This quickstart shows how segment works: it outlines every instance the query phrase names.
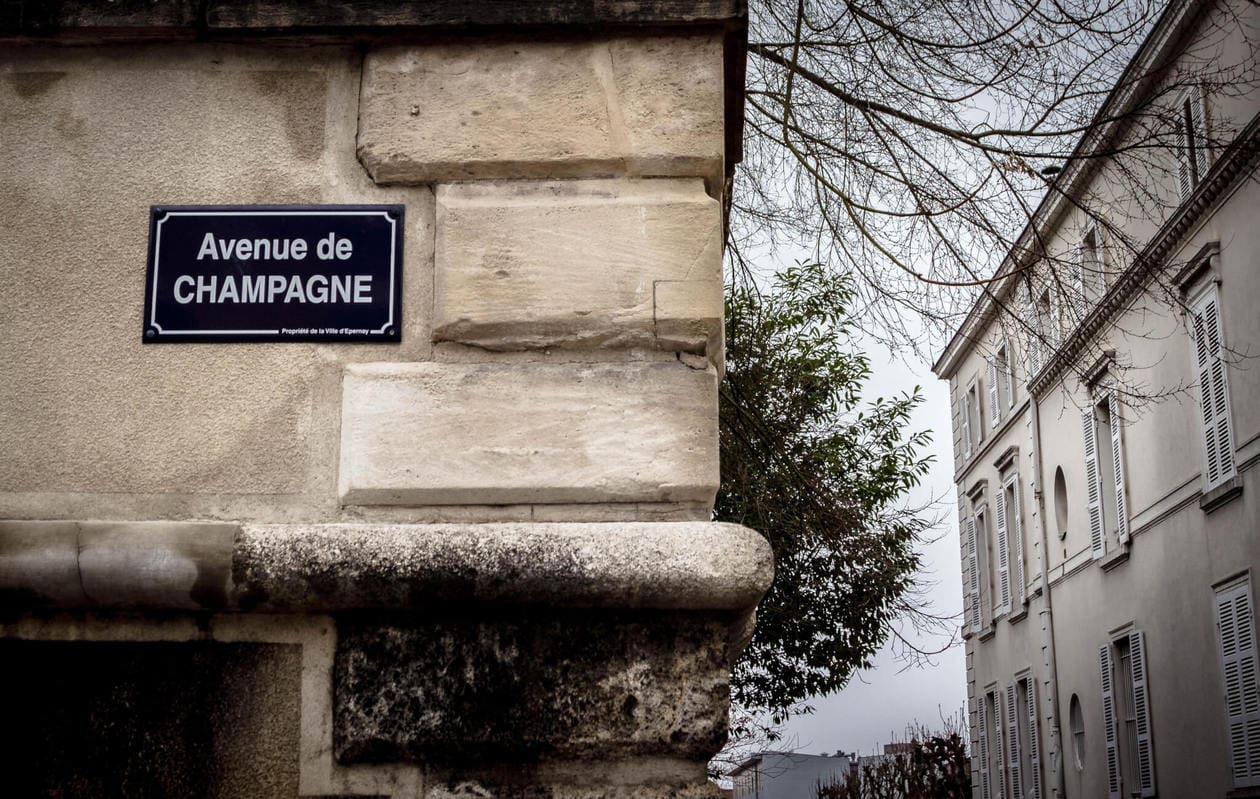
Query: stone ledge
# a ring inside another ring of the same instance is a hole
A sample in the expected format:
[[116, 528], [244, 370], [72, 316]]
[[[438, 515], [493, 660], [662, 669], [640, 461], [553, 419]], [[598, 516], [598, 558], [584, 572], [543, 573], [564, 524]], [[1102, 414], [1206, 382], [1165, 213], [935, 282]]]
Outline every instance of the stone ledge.
[[184, 30], [188, 35], [217, 31], [250, 31], [274, 35], [294, 32], [339, 31], [358, 34], [378, 29], [425, 29], [535, 27], [639, 26], [729, 24], [742, 19], [745, 5], [737, 0], [561, 0], [544, 3], [506, 3], [494, 0], [451, 0], [401, 3], [396, 0], [357, 0], [351, 3], [334, 0], [172, 0], [158, 3], [151, 0], [72, 0], [63, 3], [46, 0], [15, 0], [0, 7], [0, 34], [42, 36], [81, 31], [103, 31], [152, 38]]
[[332, 612], [354, 610], [421, 610], [439, 603], [466, 602], [563, 607], [748, 611], [761, 598], [773, 575], [773, 556], [759, 534], [737, 525], [709, 522], [643, 523], [244, 525], [179, 522], [0, 521], [0, 608], [21, 610], [40, 607], [285, 612]]

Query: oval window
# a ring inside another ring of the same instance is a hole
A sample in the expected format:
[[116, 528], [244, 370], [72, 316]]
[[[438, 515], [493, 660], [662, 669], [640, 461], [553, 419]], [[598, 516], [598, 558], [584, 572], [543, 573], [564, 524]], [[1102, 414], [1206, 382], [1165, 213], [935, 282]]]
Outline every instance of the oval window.
[[1073, 694], [1070, 701], [1070, 725], [1075, 766], [1078, 771], [1083, 771], [1085, 756], [1085, 732], [1082, 712], [1078, 696]]
[[1066, 538], [1068, 527], [1068, 502], [1066, 484], [1063, 470], [1061, 466], [1056, 468], [1054, 483], [1055, 520], [1060, 539]]

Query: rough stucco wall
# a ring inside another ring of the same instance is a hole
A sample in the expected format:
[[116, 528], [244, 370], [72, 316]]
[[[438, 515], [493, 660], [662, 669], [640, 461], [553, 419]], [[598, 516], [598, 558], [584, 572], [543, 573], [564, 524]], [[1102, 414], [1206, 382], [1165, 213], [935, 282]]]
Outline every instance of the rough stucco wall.
[[[428, 188], [378, 189], [353, 158], [359, 58], [349, 49], [295, 49], [290, 53], [234, 45], [91, 49], [11, 49], [0, 66], [0, 215], [6, 223], [0, 240], [0, 364], [0, 451], [0, 516], [64, 517], [83, 514], [126, 517], [187, 516], [278, 519], [327, 515], [335, 510], [337, 410], [343, 361], [425, 357], [429, 352], [427, 326], [433, 196]], [[156, 203], [327, 203], [404, 202], [407, 206], [404, 344], [397, 346], [331, 346], [314, 344], [141, 346], [138, 319], [143, 301], [148, 207]]]

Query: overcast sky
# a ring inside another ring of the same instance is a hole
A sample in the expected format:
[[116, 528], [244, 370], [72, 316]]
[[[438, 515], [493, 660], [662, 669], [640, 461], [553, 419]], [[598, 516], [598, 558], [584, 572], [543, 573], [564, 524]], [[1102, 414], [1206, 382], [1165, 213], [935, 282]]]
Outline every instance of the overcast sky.
[[[784, 747], [810, 754], [832, 753], [838, 750], [870, 755], [892, 739], [903, 738], [907, 726], [917, 722], [935, 730], [941, 728], [941, 718], [956, 714], [965, 703], [965, 670], [962, 643], [933, 659], [933, 666], [906, 669], [886, 648], [876, 657], [872, 668], [855, 674], [847, 688], [840, 693], [810, 702], [817, 709], [812, 716], [799, 717], [787, 723]], [[929, 594], [935, 610], [951, 614], [960, 614], [962, 603], [958, 524], [954, 501], [952, 440], [948, 386], [931, 374], [929, 364], [905, 365], [882, 350], [869, 352], [874, 373], [864, 393], [866, 397], [886, 396], [920, 386], [925, 399], [912, 418], [912, 428], [933, 430], [932, 452], [936, 458], [929, 474], [911, 500], [915, 505], [932, 498], [945, 498], [938, 511], [943, 521], [938, 540], [925, 548], [925, 579], [933, 582]]]

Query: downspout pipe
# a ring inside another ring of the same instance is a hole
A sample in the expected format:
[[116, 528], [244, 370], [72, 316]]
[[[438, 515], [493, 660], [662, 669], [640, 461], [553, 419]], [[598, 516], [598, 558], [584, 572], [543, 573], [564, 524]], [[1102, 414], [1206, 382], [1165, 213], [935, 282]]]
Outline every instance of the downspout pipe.
[[1040, 538], [1040, 569], [1042, 589], [1042, 607], [1041, 611], [1043, 647], [1047, 670], [1047, 691], [1051, 714], [1050, 760], [1053, 776], [1052, 797], [1065, 797], [1065, 773], [1061, 718], [1051, 590], [1049, 578], [1049, 559], [1047, 518], [1044, 485], [1044, 466], [1042, 461], [1041, 433], [1038, 398], [1034, 395], [1029, 402], [1031, 412], [1033, 459], [1035, 470], [1033, 488], [1038, 511], [1038, 531]]

